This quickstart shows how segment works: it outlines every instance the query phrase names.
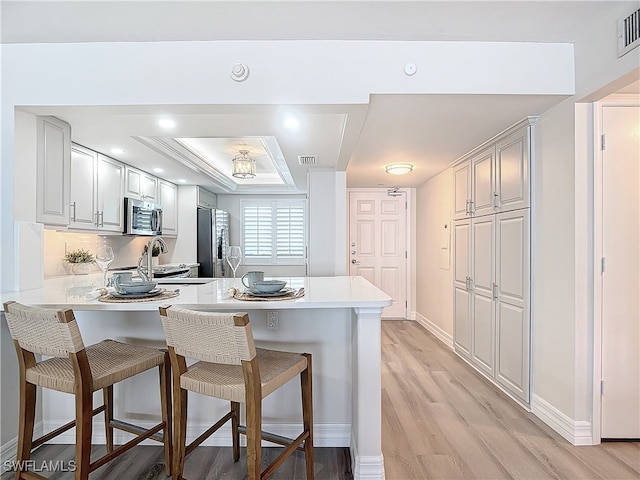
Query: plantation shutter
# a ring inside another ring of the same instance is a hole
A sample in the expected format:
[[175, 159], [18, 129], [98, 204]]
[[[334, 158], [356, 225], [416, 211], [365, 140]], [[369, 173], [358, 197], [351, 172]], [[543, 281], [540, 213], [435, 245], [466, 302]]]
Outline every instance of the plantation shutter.
[[271, 258], [273, 253], [272, 251], [273, 237], [272, 233], [273, 229], [273, 223], [272, 208], [269, 206], [245, 206], [243, 210], [244, 236], [244, 256], [250, 258]]
[[297, 258], [302, 259], [305, 255], [305, 226], [304, 209], [303, 205], [278, 205], [276, 208], [276, 254], [278, 258]]

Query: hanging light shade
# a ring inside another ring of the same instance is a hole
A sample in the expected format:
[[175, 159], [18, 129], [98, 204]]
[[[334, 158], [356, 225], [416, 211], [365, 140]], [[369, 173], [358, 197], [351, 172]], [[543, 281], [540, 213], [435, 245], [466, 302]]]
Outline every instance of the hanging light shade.
[[256, 166], [255, 161], [250, 155], [249, 150], [240, 150], [238, 155], [234, 156], [232, 161], [233, 165], [233, 169], [232, 176], [240, 178], [254, 178], [256, 174]]
[[390, 164], [385, 166], [385, 171], [390, 174], [399, 175], [403, 175], [409, 173], [413, 170], [413, 164], [409, 163], [396, 163], [394, 164]]

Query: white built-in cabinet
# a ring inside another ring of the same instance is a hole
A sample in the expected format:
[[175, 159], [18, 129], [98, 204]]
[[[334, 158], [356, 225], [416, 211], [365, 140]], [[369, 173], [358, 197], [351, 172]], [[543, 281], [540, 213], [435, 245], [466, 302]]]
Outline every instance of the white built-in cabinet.
[[71, 147], [71, 130], [69, 124], [51, 116], [36, 116], [36, 154], [37, 158], [36, 175], [36, 221], [45, 224], [59, 226], [66, 226], [69, 222], [69, 198]]
[[213, 209], [217, 209], [217, 195], [199, 186], [196, 187], [197, 202], [197, 206], [201, 208]]
[[514, 397], [528, 404], [530, 400], [530, 231], [529, 194], [532, 128], [535, 119], [529, 118], [483, 145], [453, 166], [454, 188], [454, 216], [459, 217], [454, 221], [453, 232], [454, 286], [454, 350]]
[[456, 162], [453, 168], [454, 184], [454, 219], [461, 219], [530, 207], [530, 177], [531, 135], [535, 117], [529, 117], [478, 147]]
[[145, 172], [129, 166], [126, 166], [125, 173], [125, 196], [153, 203], [158, 203], [158, 178]]
[[125, 167], [122, 163], [79, 145], [73, 144], [71, 150], [70, 214], [69, 228], [87, 230], [122, 233], [124, 229], [124, 207], [123, 203], [124, 175]]
[[162, 234], [165, 236], [176, 236], [178, 232], [178, 204], [177, 185], [158, 179], [158, 199], [159, 203], [162, 207]]

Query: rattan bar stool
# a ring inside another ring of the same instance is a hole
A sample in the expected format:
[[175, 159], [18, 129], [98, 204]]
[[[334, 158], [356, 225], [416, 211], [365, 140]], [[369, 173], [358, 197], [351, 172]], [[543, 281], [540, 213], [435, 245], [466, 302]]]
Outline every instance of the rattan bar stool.
[[[174, 454], [173, 479], [182, 480], [185, 457], [226, 422], [231, 420], [233, 453], [234, 462], [239, 460], [239, 432], [247, 436], [247, 467], [249, 480], [265, 479], [271, 476], [290, 454], [297, 450], [305, 451], [306, 480], [314, 479], [312, 391], [312, 354], [284, 352], [255, 348], [249, 318], [246, 313], [222, 313], [200, 312], [173, 307], [161, 307], [160, 312], [169, 350], [173, 375]], [[302, 397], [303, 432], [294, 440], [262, 431], [262, 399], [300, 374]], [[187, 395], [189, 391], [230, 401], [230, 411], [189, 445], [186, 445]], [[261, 439], [285, 446], [279, 456], [261, 472]], [[246, 426], [239, 425], [240, 403], [246, 403]], [[186, 358], [200, 360], [187, 367]]]
[[[164, 443], [165, 467], [167, 475], [171, 474], [172, 456], [170, 364], [168, 353], [160, 350], [107, 340], [85, 348], [79, 329], [72, 310], [45, 309], [25, 306], [15, 302], [6, 302], [4, 308], [8, 325], [17, 353], [20, 372], [20, 405], [16, 479], [45, 479], [36, 473], [22, 470], [28, 463], [32, 449], [37, 447], [75, 426], [76, 430], [75, 459], [76, 463], [75, 480], [86, 480], [91, 472], [133, 447], [145, 439], [152, 439]], [[153, 368], [159, 366], [162, 422], [148, 430], [113, 418], [113, 384]], [[33, 439], [37, 385], [75, 395], [75, 420], [37, 439]], [[104, 411], [107, 446], [107, 454], [91, 463], [92, 417]], [[138, 435], [130, 441], [114, 449], [113, 436], [114, 428]], [[104, 405], [93, 409], [93, 391], [103, 390]], [[35, 354], [54, 357], [37, 363]]]

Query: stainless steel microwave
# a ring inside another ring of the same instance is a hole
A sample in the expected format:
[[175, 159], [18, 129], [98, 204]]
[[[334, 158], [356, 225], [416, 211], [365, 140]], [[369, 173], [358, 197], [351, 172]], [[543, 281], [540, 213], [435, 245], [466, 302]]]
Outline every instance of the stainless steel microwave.
[[162, 235], [162, 206], [133, 198], [125, 197], [125, 234], [138, 235]]

